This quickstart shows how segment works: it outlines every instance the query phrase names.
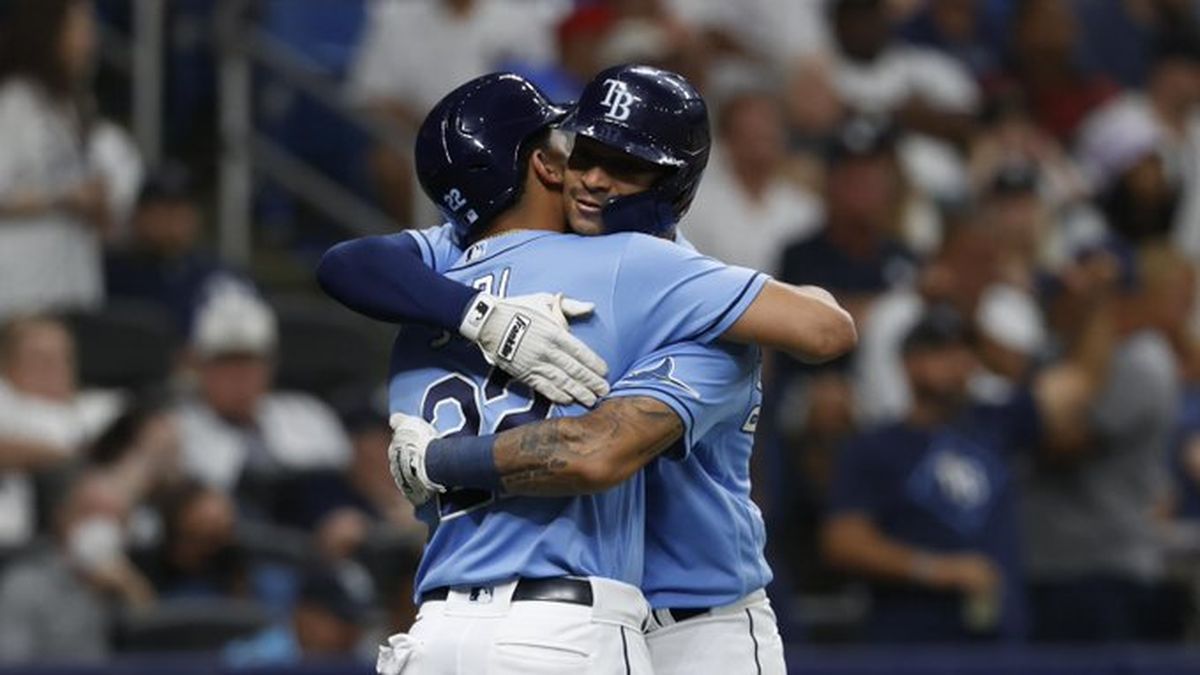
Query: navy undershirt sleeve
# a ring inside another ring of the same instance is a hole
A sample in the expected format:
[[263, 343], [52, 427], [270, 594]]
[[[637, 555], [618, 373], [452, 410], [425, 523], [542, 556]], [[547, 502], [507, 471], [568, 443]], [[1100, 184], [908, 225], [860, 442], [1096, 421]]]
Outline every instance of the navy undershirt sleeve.
[[458, 330], [467, 306], [479, 291], [442, 276], [424, 264], [417, 242], [412, 237], [402, 234], [364, 237], [337, 244], [324, 254], [317, 268], [317, 281], [326, 294], [350, 309], [373, 319], [395, 323], [411, 322], [428, 324], [454, 331]]

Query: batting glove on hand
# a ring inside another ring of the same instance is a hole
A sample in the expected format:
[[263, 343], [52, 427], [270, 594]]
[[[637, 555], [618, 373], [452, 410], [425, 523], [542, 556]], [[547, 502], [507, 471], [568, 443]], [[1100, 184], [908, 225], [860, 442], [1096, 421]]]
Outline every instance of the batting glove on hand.
[[463, 336], [479, 345], [487, 360], [553, 402], [565, 405], [575, 401], [590, 406], [610, 391], [605, 378], [608, 372], [607, 364], [588, 347], [569, 333], [568, 321], [592, 314], [594, 304], [565, 298], [560, 294], [540, 293], [501, 299], [482, 291], [474, 298], [459, 329]]
[[393, 437], [388, 449], [389, 467], [396, 484], [414, 506], [420, 506], [429, 500], [433, 494], [446, 492], [445, 488], [429, 479], [426, 471], [425, 456], [429, 443], [439, 437], [436, 429], [422, 418], [396, 413], [391, 416], [389, 421], [393, 431]]

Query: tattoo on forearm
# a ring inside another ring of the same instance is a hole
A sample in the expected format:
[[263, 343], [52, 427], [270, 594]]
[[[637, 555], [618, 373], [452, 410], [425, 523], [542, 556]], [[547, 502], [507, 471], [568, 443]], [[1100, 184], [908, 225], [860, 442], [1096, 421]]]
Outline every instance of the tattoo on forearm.
[[500, 433], [495, 446], [495, 458], [506, 492], [528, 495], [557, 496], [576, 494], [586, 491], [587, 483], [581, 476], [590, 463], [601, 461], [619, 475], [631, 474], [671, 445], [683, 432], [683, 426], [677, 414], [665, 404], [645, 396], [609, 399], [584, 416], [547, 420]]

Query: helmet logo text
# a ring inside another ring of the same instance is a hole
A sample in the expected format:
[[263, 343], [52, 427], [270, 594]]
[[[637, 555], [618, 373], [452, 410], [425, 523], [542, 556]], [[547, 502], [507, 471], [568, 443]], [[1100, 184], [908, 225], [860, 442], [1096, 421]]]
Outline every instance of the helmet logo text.
[[608, 111], [604, 114], [607, 118], [617, 121], [623, 121], [629, 118], [631, 111], [631, 105], [636, 97], [628, 91], [627, 85], [623, 81], [612, 79], [605, 79], [606, 93], [601, 105], [608, 106]]

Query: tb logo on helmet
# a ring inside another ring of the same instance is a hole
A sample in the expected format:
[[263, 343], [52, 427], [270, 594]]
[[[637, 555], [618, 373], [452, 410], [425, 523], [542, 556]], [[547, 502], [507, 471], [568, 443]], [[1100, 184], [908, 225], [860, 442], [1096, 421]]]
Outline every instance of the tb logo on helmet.
[[609, 108], [605, 115], [606, 117], [616, 121], [624, 121], [631, 115], [631, 105], [636, 97], [629, 92], [625, 82], [614, 79], [605, 79], [606, 93], [601, 104]]

